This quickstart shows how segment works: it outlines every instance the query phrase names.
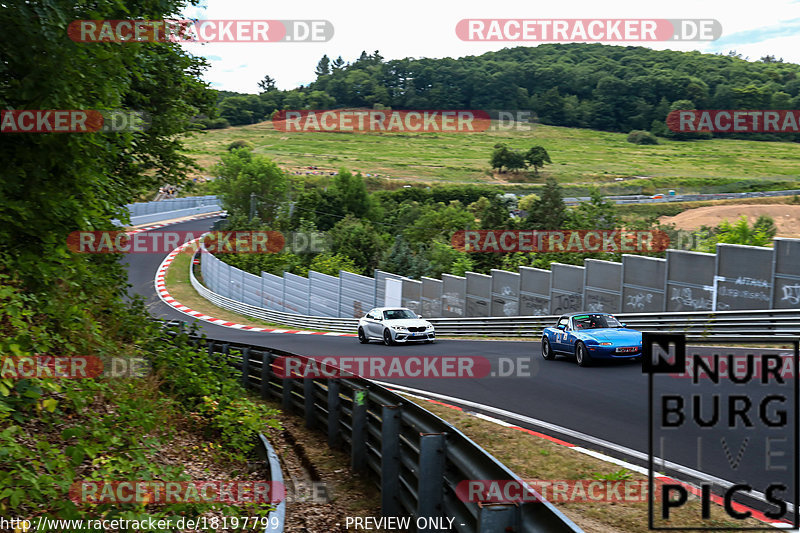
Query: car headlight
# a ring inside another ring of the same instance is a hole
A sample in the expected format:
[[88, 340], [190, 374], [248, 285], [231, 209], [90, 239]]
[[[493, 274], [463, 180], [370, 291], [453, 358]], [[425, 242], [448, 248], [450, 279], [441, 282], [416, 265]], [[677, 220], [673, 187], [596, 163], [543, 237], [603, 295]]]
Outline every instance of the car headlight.
[[394, 325], [396, 326], [390, 326], [397, 331], [406, 331], [407, 329], [406, 327], [402, 326]]
[[602, 342], [598, 344], [602, 346], [610, 346], [614, 344], [611, 342]]
[[429, 323], [426, 323], [425, 325], [426, 329], [433, 329], [433, 325]]

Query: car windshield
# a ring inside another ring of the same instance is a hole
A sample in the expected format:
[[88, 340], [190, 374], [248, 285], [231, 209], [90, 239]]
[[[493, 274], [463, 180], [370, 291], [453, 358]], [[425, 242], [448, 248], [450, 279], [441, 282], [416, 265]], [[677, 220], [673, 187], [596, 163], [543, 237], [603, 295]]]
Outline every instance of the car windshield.
[[598, 315], [590, 314], [588, 315], [578, 315], [573, 317], [573, 322], [576, 330], [608, 328], [617, 328], [623, 326], [615, 317], [608, 315]]
[[384, 319], [387, 320], [410, 319], [415, 319], [417, 318], [416, 314], [412, 311], [405, 309], [394, 309], [384, 311]]

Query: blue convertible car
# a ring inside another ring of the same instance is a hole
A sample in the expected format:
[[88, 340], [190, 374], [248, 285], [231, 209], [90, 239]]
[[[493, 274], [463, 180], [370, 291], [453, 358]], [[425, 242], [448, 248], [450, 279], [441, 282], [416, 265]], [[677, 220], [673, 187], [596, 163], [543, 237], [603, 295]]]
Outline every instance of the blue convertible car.
[[640, 358], [642, 354], [642, 332], [627, 328], [612, 315], [605, 313], [570, 313], [562, 316], [554, 327], [544, 328], [542, 340], [542, 354], [545, 360], [553, 360], [557, 354], [574, 355], [579, 366], [589, 366], [593, 360], [606, 359], [633, 359]]

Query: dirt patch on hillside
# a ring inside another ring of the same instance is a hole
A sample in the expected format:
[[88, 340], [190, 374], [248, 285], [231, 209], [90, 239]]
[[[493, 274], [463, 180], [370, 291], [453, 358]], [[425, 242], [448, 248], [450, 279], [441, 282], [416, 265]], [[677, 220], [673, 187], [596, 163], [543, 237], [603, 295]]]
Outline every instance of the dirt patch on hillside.
[[761, 215], [767, 215], [773, 218], [778, 231], [777, 236], [796, 238], [800, 237], [800, 205], [774, 204], [741, 204], [737, 205], [721, 205], [702, 207], [688, 210], [673, 216], [666, 216], [659, 219], [662, 224], [674, 224], [678, 229], [689, 230], [695, 230], [703, 226], [714, 227], [726, 219], [733, 223], [741, 216], [745, 215], [751, 224]]

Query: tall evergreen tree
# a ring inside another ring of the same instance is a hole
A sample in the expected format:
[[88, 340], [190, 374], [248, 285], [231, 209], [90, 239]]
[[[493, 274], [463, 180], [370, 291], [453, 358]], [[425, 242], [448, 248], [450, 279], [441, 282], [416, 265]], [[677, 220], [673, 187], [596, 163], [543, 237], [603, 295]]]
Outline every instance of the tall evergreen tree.
[[563, 200], [562, 189], [554, 178], [548, 177], [542, 190], [540, 198], [534, 202], [529, 212], [524, 224], [528, 229], [551, 230], [561, 229], [567, 218], [567, 209]]
[[323, 55], [323, 56], [318, 63], [315, 72], [317, 78], [331, 74], [330, 61], [327, 55]]

